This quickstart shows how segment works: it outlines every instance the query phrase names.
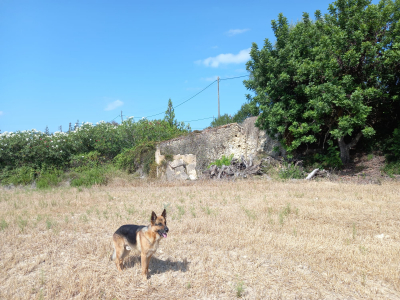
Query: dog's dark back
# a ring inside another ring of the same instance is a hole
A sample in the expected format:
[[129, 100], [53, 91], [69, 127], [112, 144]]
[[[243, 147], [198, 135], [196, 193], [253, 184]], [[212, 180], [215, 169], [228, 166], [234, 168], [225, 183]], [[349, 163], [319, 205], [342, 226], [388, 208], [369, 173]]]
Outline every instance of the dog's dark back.
[[136, 233], [146, 226], [142, 225], [123, 225], [114, 233], [122, 236], [125, 237], [130, 244], [134, 245], [137, 243], [136, 236], [137, 236]]

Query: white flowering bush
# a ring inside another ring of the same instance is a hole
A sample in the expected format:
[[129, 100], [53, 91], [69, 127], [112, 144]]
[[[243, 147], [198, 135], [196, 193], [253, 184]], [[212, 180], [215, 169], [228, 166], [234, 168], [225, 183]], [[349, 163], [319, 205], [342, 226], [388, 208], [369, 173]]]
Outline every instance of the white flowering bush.
[[48, 134], [35, 130], [12, 132], [5, 132], [0, 134], [0, 168], [3, 174], [0, 174], [0, 180], [5, 176], [9, 176], [6, 173], [21, 167], [31, 168], [32, 177], [38, 176], [39, 170], [50, 168], [66, 169], [71, 167], [71, 159], [75, 157], [75, 163], [77, 155], [85, 156], [89, 153], [96, 153], [105, 160], [110, 160], [120, 153], [125, 149], [131, 148], [145, 141], [160, 141], [170, 139], [186, 133], [190, 131], [190, 127], [182, 124], [171, 126], [165, 120], [160, 120], [150, 121], [145, 119], [135, 122], [133, 118], [129, 118], [120, 125], [114, 125], [110, 123], [102, 122], [95, 125], [90, 123], [86, 123], [72, 131], [66, 132], [56, 132], [52, 134]]

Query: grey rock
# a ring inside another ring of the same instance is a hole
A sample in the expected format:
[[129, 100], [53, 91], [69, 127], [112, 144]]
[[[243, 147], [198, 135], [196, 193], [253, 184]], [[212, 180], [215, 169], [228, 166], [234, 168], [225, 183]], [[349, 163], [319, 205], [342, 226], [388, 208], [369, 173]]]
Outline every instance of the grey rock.
[[185, 166], [185, 164], [183, 160], [181, 159], [177, 160], [172, 161], [170, 164], [169, 164], [171, 168], [175, 169], [176, 168], [183, 166]]
[[168, 165], [166, 169], [166, 179], [169, 181], [173, 181], [177, 178], [175, 178], [175, 173], [173, 169]]
[[178, 166], [180, 167], [175, 168], [175, 173], [176, 179], [185, 180], [189, 179], [189, 176], [186, 174], [185, 169], [183, 166]]

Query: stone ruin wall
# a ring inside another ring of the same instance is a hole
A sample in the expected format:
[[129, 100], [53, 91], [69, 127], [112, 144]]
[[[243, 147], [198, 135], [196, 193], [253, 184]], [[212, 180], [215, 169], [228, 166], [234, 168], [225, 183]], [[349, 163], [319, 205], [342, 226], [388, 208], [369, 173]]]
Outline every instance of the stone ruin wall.
[[[169, 154], [176, 155], [181, 154], [194, 154], [196, 157], [196, 169], [198, 173], [205, 169], [209, 164], [217, 159], [220, 159], [223, 155], [228, 156], [233, 154], [235, 158], [239, 158], [243, 155], [247, 160], [251, 155], [254, 159], [256, 154], [261, 152], [272, 156], [281, 155], [285, 152], [278, 141], [269, 137], [266, 133], [255, 126], [256, 117], [252, 117], [247, 119], [241, 124], [233, 123], [221, 126], [216, 128], [206, 129], [200, 132], [193, 132], [189, 135], [162, 142], [158, 145], [158, 149], [156, 153], [156, 162], [160, 162], [163, 158], [162, 155]], [[273, 151], [277, 145], [280, 150], [278, 153]]]

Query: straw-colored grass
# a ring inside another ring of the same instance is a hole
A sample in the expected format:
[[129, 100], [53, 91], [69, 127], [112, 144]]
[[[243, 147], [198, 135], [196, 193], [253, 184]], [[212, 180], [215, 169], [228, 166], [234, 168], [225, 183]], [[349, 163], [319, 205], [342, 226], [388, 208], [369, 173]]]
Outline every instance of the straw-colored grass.
[[[86, 189], [62, 188], [44, 191], [24, 190], [0, 190], [0, 299], [232, 299], [239, 297], [253, 299], [400, 299], [400, 184], [360, 185], [325, 182], [280, 182], [255, 180], [253, 181], [219, 182], [212, 181], [170, 184], [157, 182], [115, 182], [109, 186]], [[170, 231], [168, 238], [161, 241], [159, 249], [150, 264], [150, 280], [142, 282], [140, 262], [137, 255], [132, 255], [126, 259], [126, 268], [121, 274], [109, 259], [112, 249], [111, 238], [114, 231], [122, 224], [148, 224], [152, 209], [159, 215], [164, 207], [168, 210], [167, 220]]]

